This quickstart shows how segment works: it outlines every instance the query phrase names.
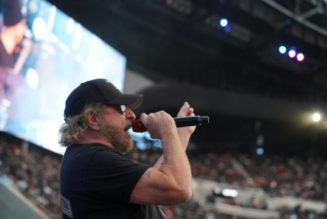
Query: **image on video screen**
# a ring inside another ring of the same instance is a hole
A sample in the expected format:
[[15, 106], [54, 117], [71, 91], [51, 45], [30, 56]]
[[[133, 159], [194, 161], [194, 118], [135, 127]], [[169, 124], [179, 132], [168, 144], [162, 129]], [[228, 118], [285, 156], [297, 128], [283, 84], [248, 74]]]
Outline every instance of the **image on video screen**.
[[3, 0], [0, 4], [0, 101], [0, 130], [8, 132], [59, 153], [64, 153], [64, 148], [58, 145], [58, 131], [63, 121], [63, 112], [65, 100], [69, 93], [82, 82], [95, 78], [107, 78], [120, 89], [123, 89], [126, 60], [124, 56], [73, 19], [62, 12], [57, 8], [44, 0]]

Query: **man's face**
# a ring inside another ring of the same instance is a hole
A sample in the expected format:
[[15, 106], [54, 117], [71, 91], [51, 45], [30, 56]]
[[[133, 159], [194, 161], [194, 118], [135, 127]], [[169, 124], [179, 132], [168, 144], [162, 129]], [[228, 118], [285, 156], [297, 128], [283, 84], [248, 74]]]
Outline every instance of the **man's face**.
[[9, 29], [10, 29], [15, 32], [15, 37], [14, 39], [16, 44], [20, 43], [24, 36], [24, 34], [26, 30], [26, 21], [23, 19], [16, 24], [12, 26], [6, 27]]
[[[103, 117], [100, 121], [100, 132], [105, 139], [107, 141], [114, 146], [115, 149], [119, 152], [123, 154], [127, 153], [133, 149], [133, 142], [127, 130], [130, 126], [130, 121], [125, 118], [129, 118], [126, 115], [115, 108], [111, 107], [107, 107], [104, 111], [101, 117]], [[125, 112], [128, 113], [130, 112]]]

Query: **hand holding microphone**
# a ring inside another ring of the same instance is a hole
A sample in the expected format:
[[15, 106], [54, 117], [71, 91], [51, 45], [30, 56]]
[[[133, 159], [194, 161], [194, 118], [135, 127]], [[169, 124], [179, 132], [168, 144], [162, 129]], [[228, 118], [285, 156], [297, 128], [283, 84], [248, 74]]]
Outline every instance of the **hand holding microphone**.
[[[188, 102], [184, 102], [178, 113], [176, 118], [173, 118], [175, 122], [177, 127], [195, 126], [199, 126], [204, 125], [209, 123], [209, 116], [195, 116], [193, 106], [192, 108]], [[132, 130], [135, 132], [143, 132], [148, 131], [139, 119], [132, 121]], [[190, 130], [193, 132], [195, 128], [194, 128]]]
[[148, 131], [152, 138], [161, 139], [162, 139], [167, 135], [169, 135], [173, 133], [174, 127], [175, 126], [173, 118], [166, 112], [164, 111], [157, 111], [159, 112], [149, 113], [151, 114], [141, 113], [140, 118], [132, 121], [132, 130], [137, 130], [134, 132], [141, 132]]
[[[201, 126], [209, 123], [209, 116], [193, 116], [189, 117], [185, 117], [177, 118], [173, 118], [175, 122], [177, 127], [196, 126]], [[143, 132], [147, 131], [147, 130], [140, 120], [137, 119], [132, 122], [132, 130], [135, 132]]]

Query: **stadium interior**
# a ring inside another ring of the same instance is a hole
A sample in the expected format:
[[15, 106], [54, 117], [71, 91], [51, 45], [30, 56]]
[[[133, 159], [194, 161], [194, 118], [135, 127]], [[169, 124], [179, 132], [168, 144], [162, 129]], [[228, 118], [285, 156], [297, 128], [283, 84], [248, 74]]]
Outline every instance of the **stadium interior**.
[[[135, 113], [165, 110], [174, 116], [185, 99], [190, 102], [198, 115], [209, 115], [210, 124], [197, 128], [188, 150], [193, 176], [193, 199], [180, 206], [164, 206], [163, 210], [168, 219], [240, 219], [247, 218], [318, 219], [327, 218], [327, 146], [327, 0], [319, 0], [136, 0], [132, 1], [94, 0], [75, 1], [71, 0], [47, 0], [126, 57], [126, 72], [123, 89], [127, 92], [136, 92], [144, 95], [144, 103]], [[62, 155], [50, 151], [24, 138], [2, 131], [0, 135], [0, 205], [5, 207], [0, 207], [0, 218], [6, 219], [19, 218], [24, 215], [28, 218], [61, 218], [59, 204], [60, 194], [58, 177]], [[134, 159], [152, 165], [160, 153], [155, 141], [143, 136], [141, 140], [143, 146], [135, 149], [129, 156]]]
[[[187, 98], [197, 108], [197, 113], [210, 115], [212, 123], [198, 131], [195, 138], [199, 142], [208, 141], [215, 142], [215, 145], [248, 149], [255, 143], [258, 133], [264, 134], [266, 150], [286, 150], [306, 152], [308, 145], [315, 144], [319, 153], [325, 150], [326, 137], [324, 133], [325, 125], [318, 126], [303, 119], [308, 113], [325, 110], [326, 90], [326, 42], [326, 1], [276, 1], [272, 0], [218, 1], [205, 0], [200, 2], [189, 0], [148, 0], [144, 1], [84, 1], [80, 3], [72, 1], [51, 1], [128, 57], [127, 68], [141, 74], [155, 82], [154, 86], [149, 86], [137, 92], [144, 93], [146, 102], [140, 110], [148, 112], [164, 108], [174, 113], [183, 99]], [[279, 54], [278, 46], [283, 44], [298, 47], [305, 55], [305, 60], [300, 63]], [[220, 18], [230, 19], [230, 28], [224, 28], [219, 25]], [[170, 98], [178, 92], [178, 97]]]

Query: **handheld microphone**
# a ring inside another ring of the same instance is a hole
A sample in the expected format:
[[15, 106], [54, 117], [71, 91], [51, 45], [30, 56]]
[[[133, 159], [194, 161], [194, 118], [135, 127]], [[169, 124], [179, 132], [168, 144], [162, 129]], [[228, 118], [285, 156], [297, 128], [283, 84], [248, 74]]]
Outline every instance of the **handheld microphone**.
[[[193, 117], [189, 117], [173, 118], [175, 122], [177, 127], [194, 126], [201, 126], [209, 123], [209, 116], [195, 116]], [[132, 130], [135, 132], [143, 132], [147, 131], [143, 124], [142, 124], [140, 120], [137, 119], [132, 122]]]

